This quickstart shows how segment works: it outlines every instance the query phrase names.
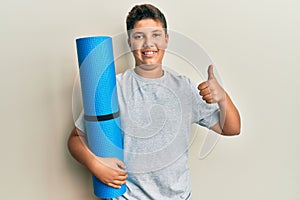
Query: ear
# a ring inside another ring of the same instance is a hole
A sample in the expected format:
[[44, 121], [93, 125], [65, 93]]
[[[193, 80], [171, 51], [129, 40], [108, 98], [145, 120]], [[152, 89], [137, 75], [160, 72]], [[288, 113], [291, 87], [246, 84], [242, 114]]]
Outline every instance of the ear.
[[128, 37], [127, 41], [128, 45], [130, 48], [131, 50], [131, 44], [130, 37]]
[[166, 49], [168, 46], [169, 38], [169, 34], [167, 33], [166, 32], [165, 37]]

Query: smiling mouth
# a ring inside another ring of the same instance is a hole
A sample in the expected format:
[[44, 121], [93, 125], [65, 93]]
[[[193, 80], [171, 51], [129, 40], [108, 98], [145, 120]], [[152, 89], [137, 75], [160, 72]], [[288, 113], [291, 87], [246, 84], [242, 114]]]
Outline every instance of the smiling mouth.
[[150, 57], [156, 54], [158, 52], [156, 51], [142, 51], [142, 54], [145, 56], [149, 56]]

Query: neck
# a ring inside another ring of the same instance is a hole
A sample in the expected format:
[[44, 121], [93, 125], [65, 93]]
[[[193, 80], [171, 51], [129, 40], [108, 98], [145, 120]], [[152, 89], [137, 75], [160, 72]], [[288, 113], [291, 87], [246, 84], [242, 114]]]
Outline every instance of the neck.
[[157, 78], [162, 77], [164, 73], [162, 69], [162, 65], [160, 64], [158, 65], [140, 65], [135, 67], [134, 70], [136, 74], [145, 78]]

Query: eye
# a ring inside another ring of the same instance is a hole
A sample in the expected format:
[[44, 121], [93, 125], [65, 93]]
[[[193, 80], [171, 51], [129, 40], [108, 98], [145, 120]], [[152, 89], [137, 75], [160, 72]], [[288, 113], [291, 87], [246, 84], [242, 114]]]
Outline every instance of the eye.
[[154, 38], [159, 37], [162, 35], [159, 33], [154, 33], [153, 36]]
[[139, 39], [143, 39], [143, 35], [134, 35], [134, 39], [139, 40]]

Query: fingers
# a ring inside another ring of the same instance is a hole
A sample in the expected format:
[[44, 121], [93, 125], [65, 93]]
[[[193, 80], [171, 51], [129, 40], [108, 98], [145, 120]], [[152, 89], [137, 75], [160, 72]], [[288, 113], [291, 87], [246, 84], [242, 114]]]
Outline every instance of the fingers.
[[202, 83], [198, 85], [198, 88], [200, 91], [206, 89], [204, 88], [208, 88], [208, 82], [206, 81], [204, 82], [202, 82]]
[[125, 183], [127, 178], [128, 178], [128, 175], [127, 174], [123, 175], [118, 174], [118, 175], [113, 176], [111, 180], [109, 181], [112, 182], [117, 183], [118, 182], [122, 182], [123, 185]]
[[120, 188], [121, 186], [122, 185], [126, 183], [126, 180], [128, 176], [126, 171], [125, 168], [125, 164], [120, 160], [116, 158], [109, 158], [97, 157], [97, 161], [95, 165], [95, 167], [92, 172], [94, 172], [93, 174], [100, 180], [105, 184], [114, 188]]
[[126, 180], [115, 180], [106, 184], [109, 186], [115, 188], [122, 188], [120, 187], [124, 184], [126, 184]]
[[115, 188], [119, 188], [124, 184], [126, 184], [126, 180], [128, 176], [125, 171], [125, 175], [121, 175], [119, 174], [114, 177], [112, 177], [112, 180], [108, 181], [106, 184], [110, 186]]
[[203, 96], [210, 94], [210, 90], [207, 86], [206, 88], [200, 90], [199, 93], [202, 97]]
[[117, 175], [121, 177], [122, 175], [122, 177], [127, 176], [127, 174], [126, 170], [120, 169], [115, 171], [119, 174]]
[[214, 103], [213, 98], [213, 97], [209, 91], [207, 94], [203, 95], [201, 95], [201, 91], [200, 94], [202, 97], [202, 98], [205, 102], [211, 104], [209, 103]]
[[203, 97], [201, 98], [208, 103], [213, 103], [213, 97], [211, 93], [209, 88], [208, 87], [206, 88], [202, 90], [200, 90], [199, 94], [201, 94], [199, 95]]
[[125, 165], [121, 160], [117, 159], [115, 161], [118, 167], [123, 168], [121, 169], [125, 169], [127, 167]]
[[224, 89], [222, 88], [215, 77], [213, 70], [213, 65], [209, 65], [207, 73], [208, 73], [208, 77], [207, 81], [205, 81], [198, 85], [199, 93], [202, 98], [205, 102], [210, 104], [213, 103], [219, 103], [227, 99], [226, 98], [226, 97]]
[[[108, 171], [105, 173], [107, 174], [103, 175], [108, 177], [102, 179], [102, 182], [111, 187], [115, 188], [119, 188], [124, 184], [126, 184], [126, 180], [128, 177], [128, 176], [125, 170], [120, 170], [112, 169], [112, 171]], [[109, 169], [111, 170], [111, 168]]]
[[205, 102], [209, 104], [214, 103], [215, 103], [211, 95], [212, 94], [209, 94], [202, 97], [202, 98]]
[[115, 172], [113, 178], [112, 176], [113, 181], [112, 179], [109, 183], [106, 184], [108, 185], [115, 188], [120, 188], [121, 186], [122, 185], [126, 183], [126, 180], [128, 176], [126, 170], [124, 170], [126, 167], [124, 163], [120, 160], [116, 158], [113, 158], [113, 161], [117, 167], [116, 169], [114, 166], [114, 170]]
[[206, 81], [200, 84], [199, 85], [198, 87], [200, 96], [202, 96], [202, 98], [206, 103], [210, 103], [209, 104], [214, 102], [213, 99], [213, 97], [210, 90], [209, 86], [208, 81]]
[[122, 170], [126, 168], [126, 167], [124, 163], [120, 160], [116, 158], [103, 158], [99, 157], [97, 158], [99, 162], [100, 162], [104, 165], [115, 170], [120, 171], [124, 171]]
[[126, 170], [124, 170], [126, 167], [124, 163], [120, 160], [116, 158], [112, 158], [112, 162], [110, 166], [113, 169], [119, 174], [117, 175], [124, 176], [127, 174]]

